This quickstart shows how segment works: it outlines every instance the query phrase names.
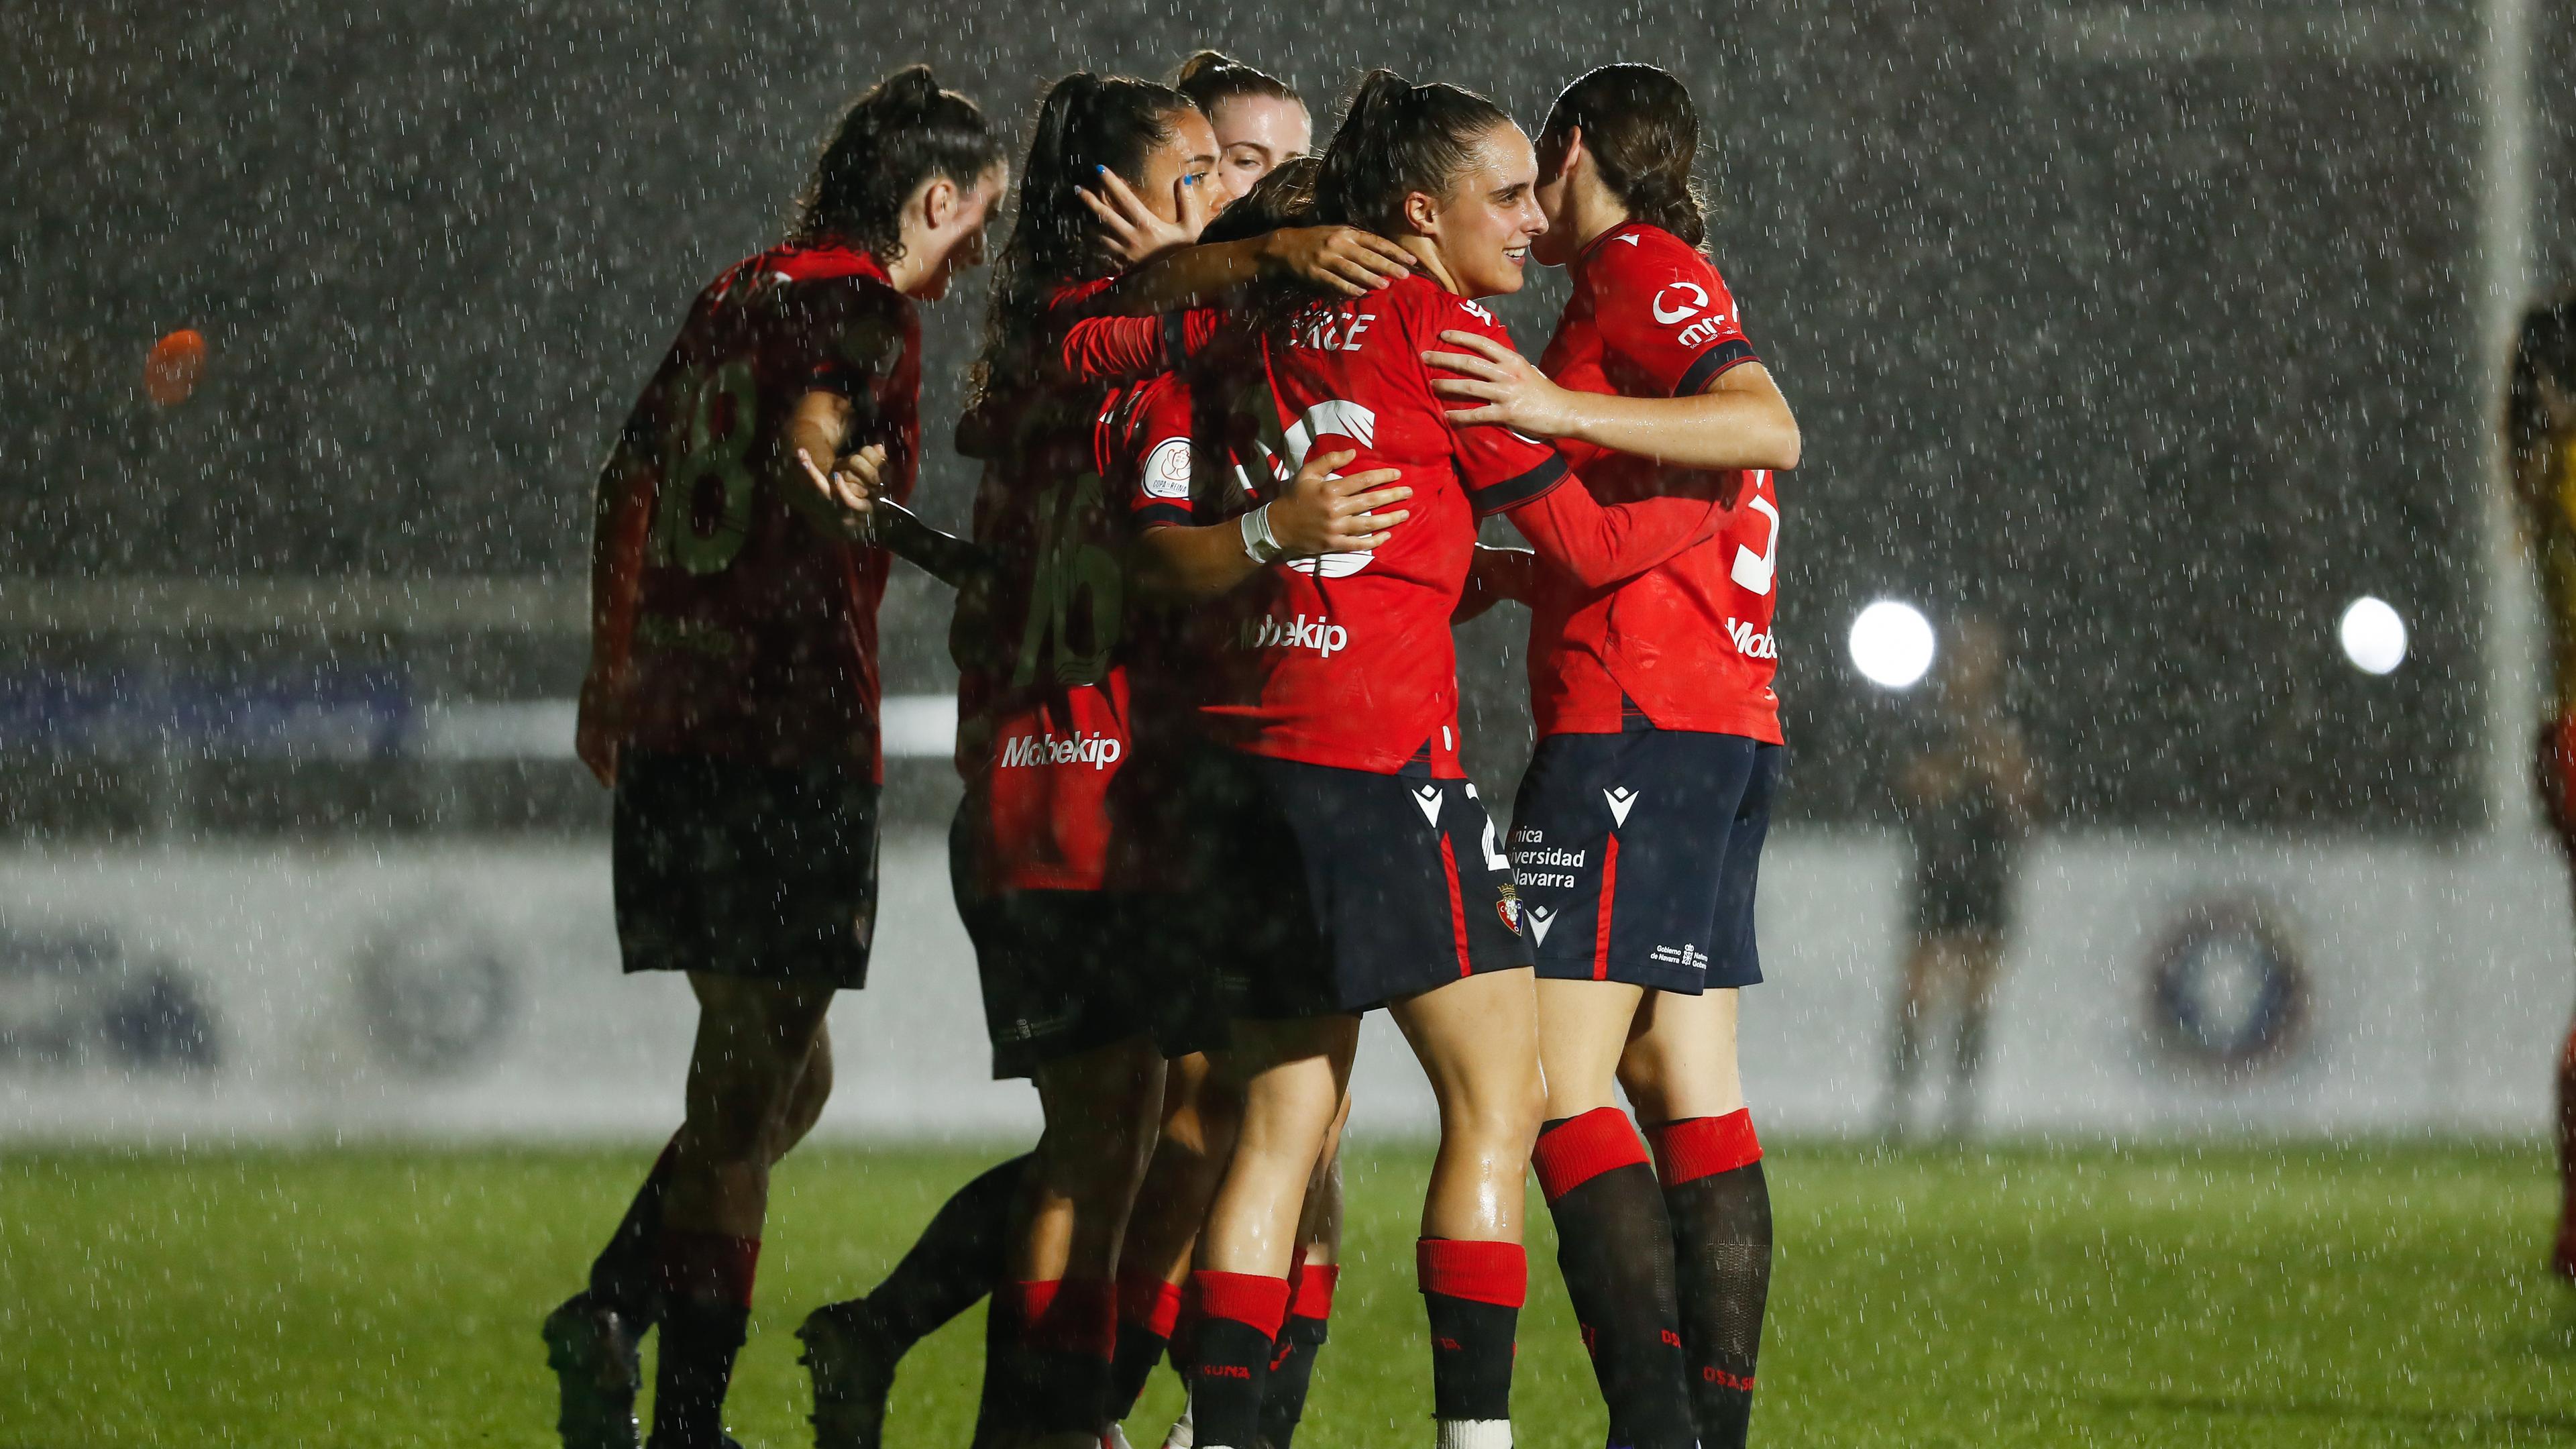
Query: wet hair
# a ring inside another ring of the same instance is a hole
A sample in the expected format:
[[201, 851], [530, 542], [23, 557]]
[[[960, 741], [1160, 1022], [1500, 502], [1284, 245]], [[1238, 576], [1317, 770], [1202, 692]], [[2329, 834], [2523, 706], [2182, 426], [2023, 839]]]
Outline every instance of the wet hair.
[[2576, 295], [2532, 309], [2523, 318], [2510, 364], [2505, 417], [2507, 445], [2518, 456], [2543, 446], [2548, 441], [2551, 420], [2540, 387], [2544, 379], [2565, 393], [2576, 393]]
[[1230, 101], [1249, 97], [1283, 100], [1303, 106], [1303, 98], [1291, 84], [1215, 50], [1201, 50], [1184, 61], [1173, 74], [1171, 85], [1212, 119], [1218, 107]]
[[1280, 229], [1307, 224], [1313, 205], [1314, 183], [1321, 163], [1314, 157], [1296, 157], [1280, 164], [1264, 175], [1249, 192], [1216, 215], [1201, 232], [1201, 244], [1227, 243], [1252, 239]]
[[891, 74], [847, 106], [821, 147], [809, 179], [795, 200], [787, 240], [807, 245], [838, 239], [886, 263], [902, 255], [901, 220], [905, 203], [925, 181], [941, 177], [968, 188], [1005, 157], [1004, 139], [989, 126], [979, 106], [963, 95], [942, 89], [927, 66], [914, 65]]
[[1699, 116], [1686, 86], [1670, 73], [1652, 65], [1624, 63], [1599, 67], [1574, 80], [1556, 99], [1539, 136], [1542, 151], [1578, 126], [1603, 183], [1636, 219], [1661, 227], [1696, 249], [1705, 242], [1705, 199], [1692, 173], [1700, 131]]
[[1361, 227], [1392, 238], [1406, 233], [1405, 200], [1414, 191], [1444, 197], [1472, 161], [1475, 143], [1484, 132], [1511, 121], [1502, 109], [1481, 95], [1442, 82], [1416, 86], [1390, 70], [1369, 71], [1352, 93], [1339, 128], [1322, 156], [1315, 184], [1315, 221]]
[[977, 399], [1026, 372], [1027, 354], [1049, 289], [1064, 281], [1107, 274], [1114, 266], [1096, 219], [1078, 193], [1097, 184], [1101, 167], [1140, 184], [1146, 157], [1173, 137], [1176, 117], [1195, 108], [1180, 91], [1148, 81], [1076, 71], [1054, 82], [1041, 99], [1019, 187], [1013, 228], [996, 261], [981, 355], [971, 373], [970, 390]]

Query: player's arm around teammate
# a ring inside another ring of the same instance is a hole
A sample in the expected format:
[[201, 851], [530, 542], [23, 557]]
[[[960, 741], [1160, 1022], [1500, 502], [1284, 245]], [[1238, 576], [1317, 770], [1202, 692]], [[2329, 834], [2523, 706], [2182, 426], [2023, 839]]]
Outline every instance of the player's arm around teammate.
[[[1754, 876], [1779, 759], [1769, 625], [1779, 519], [1772, 476], [1800, 459], [1796, 419], [1746, 340], [1727, 286], [1696, 249], [1704, 234], [1691, 169], [1699, 119], [1681, 83], [1654, 67], [1621, 65], [1591, 72], [1562, 93], [1539, 140], [1540, 200], [1551, 222], [1534, 255], [1574, 269], [1576, 285], [1541, 372], [1491, 338], [1454, 330], [1428, 359], [1459, 374], [1436, 385], [1444, 395], [1479, 405], [1451, 415], [1457, 424], [1500, 424], [1559, 441], [1610, 497], [1710, 497], [1730, 515], [1718, 535], [1609, 588], [1538, 563], [1530, 663], [1541, 741], [1517, 800], [1512, 845], [1539, 955], [1542, 1051], [1550, 1100], [1536, 1164], [1559, 1229], [1560, 1257], [1619, 1441], [1653, 1449], [1742, 1445], [1768, 1273], [1768, 1202], [1736, 1063], [1737, 987], [1758, 980], [1752, 918]], [[1623, 1084], [1655, 1142], [1662, 1189], [1614, 1095]]]
[[[795, 467], [794, 444], [838, 448], [841, 437], [792, 436], [801, 424], [828, 417], [879, 440], [907, 479], [913, 463], [919, 351], [912, 301], [941, 297], [953, 272], [980, 259], [984, 216], [1002, 188], [1001, 147], [974, 106], [914, 66], [854, 102], [822, 150], [788, 242], [736, 265], [699, 297], [602, 480], [593, 655], [577, 738], [583, 759], [617, 792], [614, 884], [627, 971], [684, 970], [700, 1006], [682, 1125], [593, 1269], [591, 1286], [548, 1318], [545, 1334], [562, 1391], [558, 1426], [568, 1446], [635, 1445], [636, 1342], [649, 1327], [662, 1329], [652, 1443], [658, 1449], [724, 1446], [720, 1410], [745, 1327], [771, 1168], [811, 1126], [829, 1090], [830, 1056], [822, 1018], [834, 992], [863, 982], [874, 911], [876, 723], [873, 616], [882, 583]], [[782, 694], [766, 683], [785, 675], [802, 683]]]
[[1529, 196], [1536, 169], [1527, 140], [1492, 103], [1447, 86], [1415, 87], [1381, 71], [1364, 82], [1318, 171], [1316, 222], [1362, 225], [1403, 245], [1414, 271], [1364, 300], [1286, 304], [1256, 315], [1260, 474], [1346, 449], [1360, 468], [1402, 468], [1410, 518], [1376, 548], [1286, 568], [1267, 550], [1254, 615], [1241, 620], [1239, 657], [1253, 665], [1242, 686], [1202, 712], [1222, 747], [1209, 762], [1210, 870], [1217, 880], [1268, 886], [1222, 892], [1243, 993], [1225, 1069], [1245, 1082], [1245, 1126], [1200, 1247], [1206, 1313], [1194, 1399], [1201, 1443], [1235, 1446], [1249, 1438], [1268, 1321], [1274, 1323], [1306, 1178], [1340, 1101], [1359, 1012], [1385, 1004], [1421, 1061], [1439, 1104], [1443, 1136], [1425, 1203], [1417, 1265], [1432, 1328], [1434, 1413], [1444, 1445], [1507, 1445], [1512, 1341], [1525, 1282], [1520, 1189], [1541, 1106], [1534, 1003], [1509, 875], [1491, 821], [1457, 763], [1455, 655], [1448, 628], [1464, 587], [1478, 513], [1528, 516], [1590, 571], [1646, 567], [1705, 533], [1709, 504], [1599, 508], [1549, 447], [1498, 428], [1451, 429], [1420, 354], [1444, 325], [1501, 328], [1470, 299], [1517, 289], [1529, 238], [1545, 228]]

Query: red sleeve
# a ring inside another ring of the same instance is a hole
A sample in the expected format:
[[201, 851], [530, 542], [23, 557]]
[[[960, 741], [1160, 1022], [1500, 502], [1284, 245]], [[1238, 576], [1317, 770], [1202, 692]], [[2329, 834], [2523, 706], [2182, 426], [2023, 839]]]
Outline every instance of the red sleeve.
[[1740, 315], [1726, 284], [1706, 258], [1661, 229], [1643, 228], [1608, 238], [1586, 275], [1605, 352], [1621, 357], [1650, 376], [1668, 397], [1697, 395], [1719, 374], [1758, 357], [1742, 330]]
[[1114, 277], [1061, 286], [1050, 299], [1048, 324], [1057, 339], [1056, 360], [1066, 376], [1078, 381], [1116, 383], [1174, 370], [1212, 340], [1223, 314], [1216, 309], [1202, 308], [1142, 316], [1109, 313], [1110, 295], [1118, 279]]
[[[1459, 481], [1478, 517], [1518, 508], [1545, 495], [1570, 476], [1565, 462], [1552, 445], [1498, 424], [1452, 428], [1452, 456]], [[1470, 331], [1493, 338], [1507, 347], [1512, 346], [1508, 330], [1475, 303], [1443, 294], [1416, 326], [1415, 354], [1435, 346], [1441, 330]], [[1434, 395], [1445, 410], [1455, 411], [1483, 406], [1477, 400]], [[1461, 376], [1440, 367], [1425, 367], [1432, 380]]]
[[1722, 505], [1707, 498], [1657, 497], [1611, 506], [1600, 505], [1576, 477], [1565, 475], [1572, 486], [1555, 488], [1510, 512], [1512, 521], [1546, 562], [1570, 574], [1588, 590], [1606, 589], [1646, 572], [1719, 533], [1730, 515]]
[[1174, 377], [1147, 383], [1133, 424], [1131, 457], [1136, 460], [1131, 478], [1124, 480], [1130, 516], [1139, 527], [1193, 523], [1192, 395], [1187, 387]]

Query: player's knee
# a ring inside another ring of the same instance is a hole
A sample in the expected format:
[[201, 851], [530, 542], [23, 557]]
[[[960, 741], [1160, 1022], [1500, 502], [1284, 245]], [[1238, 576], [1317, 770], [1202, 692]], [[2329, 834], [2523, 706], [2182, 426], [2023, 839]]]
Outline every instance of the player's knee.
[[1545, 1089], [1537, 1071], [1496, 1075], [1488, 1079], [1463, 1084], [1443, 1094], [1440, 1106], [1444, 1137], [1486, 1156], [1525, 1155], [1534, 1141], [1545, 1110]]

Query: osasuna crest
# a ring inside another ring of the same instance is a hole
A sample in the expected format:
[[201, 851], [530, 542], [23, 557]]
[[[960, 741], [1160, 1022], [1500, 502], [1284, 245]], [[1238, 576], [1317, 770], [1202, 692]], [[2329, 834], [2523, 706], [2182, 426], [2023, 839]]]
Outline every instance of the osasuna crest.
[[1636, 791], [1623, 787], [1612, 787], [1603, 792], [1606, 801], [1614, 817], [1614, 823], [1623, 828], [1631, 808], [1639, 797]]
[[1502, 896], [1497, 900], [1497, 912], [1504, 925], [1516, 935], [1522, 934], [1522, 907], [1511, 887], [1505, 885]]

